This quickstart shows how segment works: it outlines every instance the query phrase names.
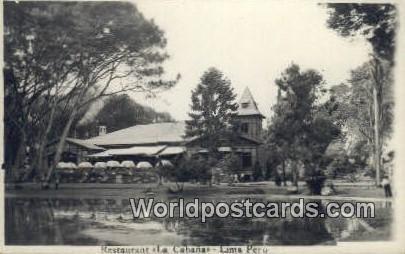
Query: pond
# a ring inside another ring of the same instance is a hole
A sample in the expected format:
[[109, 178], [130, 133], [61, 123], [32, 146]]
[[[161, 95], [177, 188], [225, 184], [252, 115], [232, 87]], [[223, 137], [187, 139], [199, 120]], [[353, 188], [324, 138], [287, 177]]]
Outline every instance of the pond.
[[[199, 219], [181, 218], [153, 218], [133, 219], [128, 199], [115, 198], [91, 199], [53, 198], [29, 198], [11, 197], [5, 199], [5, 240], [7, 245], [156, 245], [244, 245], [248, 244], [257, 245], [298, 245], [335, 244], [340, 241], [356, 241], [389, 240], [390, 236], [392, 216], [391, 202], [376, 202], [375, 218], [240, 218], [208, 218], [206, 223], [201, 223]], [[235, 201], [238, 197], [214, 198], [218, 201]], [[255, 200], [277, 202], [267, 197], [262, 197]], [[208, 196], [206, 201], [213, 201]], [[326, 201], [317, 201], [321, 204]]]

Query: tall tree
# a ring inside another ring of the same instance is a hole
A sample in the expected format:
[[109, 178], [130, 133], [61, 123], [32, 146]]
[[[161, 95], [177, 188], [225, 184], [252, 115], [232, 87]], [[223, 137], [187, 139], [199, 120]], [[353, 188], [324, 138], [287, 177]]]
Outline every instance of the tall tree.
[[313, 175], [321, 162], [325, 151], [330, 142], [338, 135], [339, 129], [330, 119], [323, 109], [323, 105], [318, 102], [319, 96], [324, 93], [323, 86], [324, 82], [322, 76], [317, 72], [313, 70], [301, 71], [298, 65], [293, 64], [283, 72], [281, 77], [275, 81], [279, 91], [276, 105], [273, 107], [274, 113], [266, 139], [267, 146], [276, 152], [282, 166], [285, 176], [285, 166], [288, 160], [292, 166], [295, 184], [297, 184], [297, 166], [300, 162], [304, 164], [307, 175]]
[[[394, 102], [392, 88], [392, 76], [385, 74], [377, 74], [385, 79], [379, 80], [380, 85], [378, 90], [375, 89], [374, 73], [375, 69], [374, 63], [370, 61], [352, 71], [347, 85], [341, 84], [342, 85], [332, 87], [331, 92], [337, 115], [335, 116], [340, 122], [345, 131], [346, 141], [353, 145], [349, 147], [357, 150], [360, 145], [363, 153], [367, 152], [365, 160], [371, 157], [374, 158], [374, 163], [378, 163], [381, 159], [382, 153], [385, 149], [392, 135], [393, 127], [393, 116]], [[388, 70], [389, 61], [385, 61], [378, 64], [384, 67], [380, 70]], [[378, 125], [375, 124], [376, 120], [376, 111], [378, 114]], [[376, 128], [378, 128], [378, 135], [376, 135]], [[378, 142], [374, 141], [378, 136]], [[374, 165], [375, 170], [378, 165]], [[373, 97], [378, 94], [377, 98]], [[376, 105], [379, 107], [375, 110]], [[375, 104], [375, 100], [379, 103]]]
[[[9, 114], [10, 122], [17, 122], [23, 137], [31, 128], [31, 107], [43, 96], [48, 96], [48, 108], [42, 108], [42, 119], [48, 123], [38, 142], [46, 142], [48, 134], [45, 130], [51, 130], [55, 120], [53, 116], [56, 108], [65, 105], [76, 105], [67, 112], [69, 116], [61, 133], [55, 159], [48, 173], [48, 178], [59, 159], [65, 140], [81, 109], [99, 98], [124, 91], [151, 92], [172, 87], [177, 80], [162, 80], [164, 71], [161, 65], [168, 57], [164, 50], [166, 42], [163, 32], [152, 21], [145, 19], [135, 6], [129, 3], [111, 2], [6, 2], [4, 6], [5, 43], [5, 70], [14, 81], [5, 84], [5, 91], [19, 107], [22, 113], [18, 119], [13, 118], [13, 114]], [[22, 138], [19, 146], [25, 148], [27, 142]]]
[[238, 106], [235, 100], [236, 96], [231, 85], [230, 80], [225, 77], [222, 72], [215, 68], [210, 68], [202, 75], [200, 82], [192, 92], [191, 100], [192, 100], [190, 116], [190, 120], [186, 121], [186, 137], [197, 137], [202, 141], [201, 146], [207, 148], [213, 153], [216, 149], [220, 136], [232, 128], [232, 120], [237, 110]]
[[386, 118], [385, 114], [382, 110], [383, 104], [383, 96], [388, 94], [383, 90], [391, 83], [392, 75], [392, 67], [394, 63], [395, 41], [395, 37], [397, 25], [397, 10], [394, 4], [357, 4], [334, 3], [326, 5], [330, 8], [330, 16], [327, 23], [329, 27], [337, 31], [343, 36], [353, 36], [360, 35], [365, 37], [371, 44], [373, 51], [372, 59], [367, 63], [370, 78], [372, 95], [372, 115], [375, 117], [371, 121], [373, 129], [373, 138], [372, 142], [374, 146], [373, 152], [374, 162], [374, 166], [376, 173], [376, 184], [380, 184], [381, 155], [383, 138], [381, 132], [382, 119]]
[[369, 41], [375, 54], [380, 57], [391, 62], [393, 61], [395, 49], [395, 35], [397, 24], [397, 10], [394, 4], [380, 4], [358, 3], [330, 3], [326, 5], [330, 9], [328, 22], [327, 23], [329, 27], [337, 31], [343, 36], [345, 37], [358, 35], [363, 36]]

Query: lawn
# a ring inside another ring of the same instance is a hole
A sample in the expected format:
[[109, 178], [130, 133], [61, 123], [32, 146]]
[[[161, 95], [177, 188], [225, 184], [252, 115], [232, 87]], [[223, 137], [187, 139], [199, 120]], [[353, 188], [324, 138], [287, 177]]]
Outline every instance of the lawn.
[[[6, 187], [6, 196], [36, 196], [40, 197], [55, 196], [82, 197], [135, 197], [149, 195], [160, 196], [175, 195], [167, 193], [168, 188], [174, 184], [170, 183], [165, 183], [159, 187], [156, 183], [118, 184], [92, 183], [69, 183], [61, 184], [57, 190], [53, 189], [47, 190], [41, 190], [40, 185], [32, 183], [19, 184], [17, 189], [10, 185]], [[286, 186], [277, 186], [272, 182], [257, 182], [253, 183], [242, 183], [231, 186], [227, 184], [213, 185], [212, 186], [189, 183], [185, 183], [183, 192], [176, 195], [183, 196], [196, 196], [237, 195], [264, 195], [268, 196], [275, 195], [290, 195]], [[372, 186], [367, 186], [361, 185], [357, 186], [355, 184], [351, 185], [335, 186], [337, 193], [333, 196], [346, 197], [383, 198], [384, 194], [383, 189]], [[305, 195], [307, 191], [305, 186], [302, 182], [299, 187], [299, 192], [293, 196]]]

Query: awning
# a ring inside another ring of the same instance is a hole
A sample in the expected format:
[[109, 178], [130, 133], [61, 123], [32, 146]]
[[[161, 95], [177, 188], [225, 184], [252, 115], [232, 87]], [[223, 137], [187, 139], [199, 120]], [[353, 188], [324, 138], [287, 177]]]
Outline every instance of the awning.
[[173, 167], [174, 165], [168, 160], [161, 160], [157, 162], [155, 166], [156, 167], [161, 167], [159, 166], [166, 167]]
[[219, 147], [218, 150], [220, 152], [231, 152], [232, 151], [231, 147]]
[[[219, 147], [217, 150], [220, 152], [231, 152], [232, 150], [232, 148], [230, 147]], [[198, 153], [208, 153], [209, 151], [208, 149], [204, 148], [200, 149], [199, 148]]]
[[94, 168], [99, 169], [103, 169], [107, 168], [107, 164], [104, 162], [97, 162], [94, 164]]
[[121, 167], [121, 165], [118, 161], [110, 160], [111, 161], [107, 161], [107, 167]]
[[135, 168], [136, 166], [134, 162], [129, 160], [128, 160], [121, 162], [121, 166], [127, 168]]
[[153, 168], [152, 164], [151, 163], [146, 161], [141, 161], [143, 162], [139, 162], [136, 166], [138, 168], [144, 169], [148, 169]]
[[160, 155], [158, 156], [163, 155], [172, 155], [181, 154], [185, 152], [186, 151], [185, 147], [179, 146], [175, 146], [171, 147], [167, 147], [157, 155]]
[[81, 168], [93, 168], [94, 166], [89, 162], [82, 162], [80, 163], [79, 163], [78, 167]]

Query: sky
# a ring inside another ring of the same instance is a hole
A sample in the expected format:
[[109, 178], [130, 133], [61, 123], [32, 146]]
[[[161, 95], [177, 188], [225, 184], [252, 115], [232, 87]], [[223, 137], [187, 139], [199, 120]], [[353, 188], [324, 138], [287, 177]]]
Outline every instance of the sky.
[[275, 101], [277, 90], [274, 80], [292, 63], [298, 64], [303, 69], [312, 68], [320, 71], [329, 86], [339, 84], [349, 78], [350, 71], [365, 62], [369, 56], [370, 48], [363, 38], [343, 38], [334, 31], [326, 27], [327, 9], [313, 2], [269, 1], [227, 1], [221, 0], [195, 1], [151, 1], [141, 0], [134, 2], [147, 19], [152, 19], [163, 30], [168, 41], [167, 50], [171, 57], [164, 65], [167, 77], [174, 78], [178, 72], [182, 77], [177, 86], [169, 91], [161, 93], [154, 99], [146, 98], [141, 94], [130, 95], [137, 101], [161, 111], [169, 112], [176, 120], [185, 120], [190, 107], [191, 90], [196, 87], [202, 74], [210, 67], [215, 67], [221, 70], [231, 82], [239, 98], [247, 85], [250, 89], [260, 110], [268, 119], [271, 115], [271, 108]]

